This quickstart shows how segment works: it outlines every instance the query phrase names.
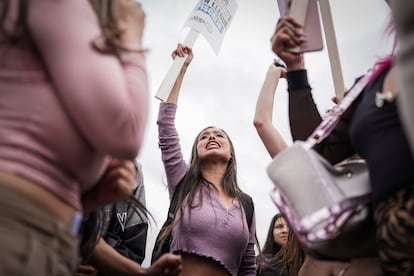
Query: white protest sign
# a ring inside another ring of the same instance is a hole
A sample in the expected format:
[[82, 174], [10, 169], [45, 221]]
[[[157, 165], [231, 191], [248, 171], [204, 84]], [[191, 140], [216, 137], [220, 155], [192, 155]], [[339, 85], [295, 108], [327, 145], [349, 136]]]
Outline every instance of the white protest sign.
[[192, 28], [202, 34], [207, 40], [217, 55], [218, 54], [222, 44], [224, 36], [234, 16], [238, 6], [235, 0], [200, 0], [191, 14], [185, 23], [184, 26]]
[[[183, 57], [176, 56], [161, 84], [155, 96], [158, 99], [162, 101], [166, 101], [171, 92], [173, 86], [176, 81], [182, 67], [186, 59], [187, 55]], [[185, 45], [192, 48], [192, 47], [197, 39], [199, 34], [196, 30], [191, 29], [183, 43]]]
[[[192, 48], [198, 37], [199, 33], [203, 34], [212, 47], [216, 54], [218, 54], [225, 34], [233, 18], [238, 5], [235, 0], [200, 0], [195, 7], [195, 8], [186, 21], [185, 25], [191, 28], [183, 43], [185, 45]], [[168, 97], [187, 56], [184, 57], [176, 57], [169, 69], [156, 94], [155, 97], [164, 102]]]

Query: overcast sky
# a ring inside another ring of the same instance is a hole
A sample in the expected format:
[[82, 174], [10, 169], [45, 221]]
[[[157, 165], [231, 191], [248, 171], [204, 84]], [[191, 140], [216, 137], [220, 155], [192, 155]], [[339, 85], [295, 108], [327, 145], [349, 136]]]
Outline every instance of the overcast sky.
[[[184, 80], [179, 101], [176, 122], [185, 159], [189, 160], [192, 143], [198, 133], [203, 127], [211, 125], [221, 127], [228, 133], [234, 144], [238, 166], [238, 176], [239, 184], [244, 191], [252, 196], [255, 203], [257, 233], [260, 243], [264, 243], [271, 218], [278, 210], [269, 197], [269, 193], [273, 186], [266, 173], [266, 168], [271, 160], [253, 126], [253, 119], [256, 100], [268, 67], [275, 56], [271, 51], [270, 40], [279, 16], [276, 0], [238, 0], [238, 9], [223, 42], [218, 57], [201, 35], [193, 46], [194, 58]], [[143, 266], [148, 265], [155, 237], [166, 217], [169, 203], [168, 195], [158, 142], [156, 121], [160, 101], [154, 97], [164, 77], [172, 62], [170, 55], [178, 43], [183, 41], [189, 30], [182, 26], [198, 1], [194, 0], [140, 0], [147, 15], [144, 36], [144, 46], [150, 49], [147, 55], [147, 65], [150, 87], [150, 114], [143, 147], [138, 158], [143, 165], [147, 206], [157, 222], [151, 224], [147, 246], [147, 257]], [[383, 33], [389, 20], [388, 8], [384, 0], [330, 0], [346, 88], [350, 86], [356, 77], [364, 73], [376, 60], [390, 51], [393, 42]], [[308, 75], [319, 110], [323, 112], [332, 106], [330, 100], [334, 93], [327, 51], [305, 54], [305, 62], [308, 69]], [[288, 124], [286, 83], [281, 79], [276, 94], [273, 122], [286, 140], [291, 144], [291, 137]]]

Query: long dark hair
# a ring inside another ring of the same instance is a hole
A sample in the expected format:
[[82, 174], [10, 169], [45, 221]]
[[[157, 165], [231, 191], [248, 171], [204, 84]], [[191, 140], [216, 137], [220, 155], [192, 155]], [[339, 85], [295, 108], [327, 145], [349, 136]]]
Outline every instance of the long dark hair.
[[285, 273], [289, 276], [294, 276], [298, 275], [298, 273], [304, 261], [305, 254], [301, 246], [297, 240], [293, 231], [289, 227], [288, 236], [288, 240], [286, 245], [276, 254], [275, 259], [283, 265], [283, 269]]
[[[130, 51], [123, 46], [120, 38], [124, 30], [120, 28], [117, 16], [116, 17], [114, 6], [117, 1], [107, 0], [89, 0], [90, 3], [96, 15], [102, 32], [100, 37], [93, 41], [91, 41], [91, 46], [98, 51], [104, 53], [108, 53], [117, 55], [122, 51]], [[18, 7], [18, 14], [13, 30], [5, 30], [5, 20], [10, 7], [10, 0], [2, 0], [0, 3], [0, 33], [2, 33], [5, 38], [1, 43], [5, 42], [12, 45], [16, 44], [27, 31], [27, 17], [29, 1], [27, 0], [20, 0], [20, 3]]]
[[266, 239], [263, 248], [260, 250], [257, 258], [258, 270], [259, 272], [265, 266], [272, 265], [276, 265], [279, 261], [279, 260], [276, 255], [281, 250], [282, 246], [276, 243], [274, 239], [273, 230], [274, 230], [274, 226], [277, 220], [283, 217], [281, 213], [277, 213], [279, 214], [275, 214], [271, 220], [268, 230]]
[[[181, 182], [182, 186], [178, 192], [178, 204], [177, 213], [182, 214], [185, 207], [183, 203], [186, 196], [188, 195], [187, 203], [189, 215], [191, 215], [191, 210], [200, 206], [203, 199], [199, 193], [199, 203], [195, 205], [194, 201], [196, 194], [203, 182], [210, 186], [212, 184], [202, 177], [200, 160], [197, 151], [197, 145], [200, 135], [206, 130], [210, 128], [217, 128], [212, 126], [208, 126], [200, 131], [193, 143], [189, 167], [188, 171]], [[229, 142], [230, 146], [231, 157], [228, 162], [223, 181], [224, 191], [229, 195], [236, 198], [241, 203], [240, 190], [237, 180], [237, 165], [234, 147], [232, 142], [228, 135], [224, 130], [220, 129], [226, 136]], [[179, 219], [164, 229], [163, 233], [161, 233], [161, 239], [164, 240], [169, 234], [174, 226], [181, 220], [182, 216], [180, 214]]]
[[262, 254], [271, 255], [273, 256], [279, 252], [281, 248], [281, 245], [280, 245], [275, 242], [273, 233], [274, 227], [275, 222], [280, 218], [283, 218], [281, 214], [279, 213], [275, 215], [274, 215], [269, 226], [267, 237], [262, 250]]

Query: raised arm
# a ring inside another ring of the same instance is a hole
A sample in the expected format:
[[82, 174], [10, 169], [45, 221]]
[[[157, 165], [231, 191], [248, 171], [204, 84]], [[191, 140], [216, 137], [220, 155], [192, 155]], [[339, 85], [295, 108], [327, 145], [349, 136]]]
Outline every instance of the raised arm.
[[184, 45], [180, 44], [178, 44], [177, 48], [173, 51], [172, 56], [174, 60], [176, 56], [183, 57], [187, 56], [183, 66], [171, 91], [168, 98], [167, 98], [166, 102], [171, 103], [177, 104], [180, 91], [183, 80], [188, 67], [192, 61], [193, 57], [192, 49]]
[[267, 150], [272, 158], [285, 148], [287, 147], [287, 145], [283, 138], [275, 127], [273, 126], [272, 121], [273, 107], [275, 92], [280, 78], [284, 73], [284, 69], [276, 66], [272, 63], [269, 67], [257, 100], [254, 121], [254, 125], [258, 134]]
[[191, 48], [178, 44], [177, 48], [173, 51], [172, 56], [174, 59], [177, 55], [183, 57], [187, 54], [187, 57], [174, 85], [166, 101], [160, 103], [159, 113], [157, 122], [158, 126], [159, 140], [159, 147], [161, 150], [164, 167], [166, 174], [167, 181], [170, 198], [171, 198], [177, 186], [180, 181], [188, 171], [188, 166], [183, 158], [178, 133], [175, 124], [175, 119], [178, 99], [182, 83], [187, 69], [193, 57]]
[[[289, 48], [299, 46], [304, 40], [301, 31], [301, 25], [297, 24], [293, 18], [285, 17], [279, 20], [274, 34], [271, 39], [272, 43], [272, 50], [284, 61], [287, 66], [287, 70], [286, 77], [288, 82], [289, 100], [289, 119], [293, 140], [306, 140], [312, 133], [322, 120], [321, 116], [313, 99], [310, 86], [307, 77], [307, 73], [304, 66], [303, 55], [289, 52]], [[350, 115], [352, 117], [352, 107], [342, 117], [335, 129], [329, 137], [315, 147], [315, 149], [331, 162], [336, 163], [352, 155], [354, 151], [349, 141], [348, 131]]]
[[273, 52], [281, 58], [285, 63], [287, 68], [286, 79], [287, 77], [289, 96], [289, 119], [293, 140], [306, 140], [321, 120], [319, 113], [313, 100], [310, 87], [308, 83], [307, 76], [304, 64], [303, 53], [291, 53], [290, 48], [300, 46], [304, 39], [304, 35], [302, 32], [302, 26], [292, 18], [288, 17], [281, 17], [278, 22], [274, 33], [271, 39]]

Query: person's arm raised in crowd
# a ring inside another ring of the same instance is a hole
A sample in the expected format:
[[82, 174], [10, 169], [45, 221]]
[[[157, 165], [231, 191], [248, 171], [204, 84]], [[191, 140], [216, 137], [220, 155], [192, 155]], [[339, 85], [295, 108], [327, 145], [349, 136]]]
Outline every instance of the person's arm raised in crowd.
[[254, 125], [258, 134], [267, 150], [272, 158], [288, 146], [287, 145], [283, 138], [273, 124], [272, 119], [275, 93], [279, 80], [285, 74], [284, 69], [281, 68], [272, 63], [269, 67], [257, 100], [254, 121]]
[[182, 83], [187, 69], [193, 58], [192, 48], [179, 44], [172, 53], [172, 59], [176, 58], [177, 56], [186, 57], [184, 64], [170, 93], [166, 101], [160, 103], [159, 115], [157, 120], [159, 136], [159, 146], [161, 150], [163, 162], [166, 174], [170, 198], [171, 198], [177, 186], [180, 181], [188, 171], [188, 166], [183, 156], [179, 142], [179, 136], [175, 124], [175, 118], [177, 110], [177, 103]]
[[275, 31], [271, 38], [271, 44], [272, 50], [279, 58], [283, 60], [286, 65], [286, 72], [301, 70], [305, 69], [304, 63], [303, 54], [290, 51], [290, 49], [300, 46], [304, 41], [303, 26], [299, 24], [296, 20], [290, 17], [282, 17], [278, 20]]
[[[289, 102], [289, 117], [291, 132], [293, 140], [306, 140], [321, 122], [322, 118], [312, 96], [311, 88], [308, 82], [307, 75], [304, 64], [303, 54], [297, 54], [289, 52], [289, 48], [299, 46], [304, 40], [302, 32], [302, 26], [296, 22], [293, 18], [287, 17], [282, 17], [277, 24], [275, 32], [271, 39], [273, 52], [277, 55], [284, 61], [287, 66], [287, 71], [286, 76], [288, 84]], [[335, 129], [328, 138], [321, 143], [315, 146], [315, 149], [331, 162], [336, 163], [352, 155], [353, 150], [349, 142], [348, 130], [349, 124], [349, 118], [348, 114], [344, 114]]]
[[172, 56], [174, 60], [177, 56], [182, 57], [186, 57], [183, 67], [182, 67], [175, 83], [168, 98], [167, 98], [166, 102], [171, 103], [177, 104], [180, 91], [183, 80], [188, 67], [190, 64], [193, 58], [193, 53], [191, 48], [181, 44], [178, 44], [177, 48], [173, 51]]
[[274, 33], [271, 38], [272, 48], [273, 52], [283, 60], [287, 67], [286, 79], [287, 77], [289, 96], [289, 117], [292, 136], [293, 140], [306, 140], [319, 123], [321, 119], [320, 115], [313, 100], [309, 84], [307, 80], [307, 73], [305, 68], [303, 54], [301, 53], [294, 53], [290, 51], [291, 47], [299, 47], [304, 40], [303, 27], [297, 21], [290, 17], [281, 17], [278, 22]]

